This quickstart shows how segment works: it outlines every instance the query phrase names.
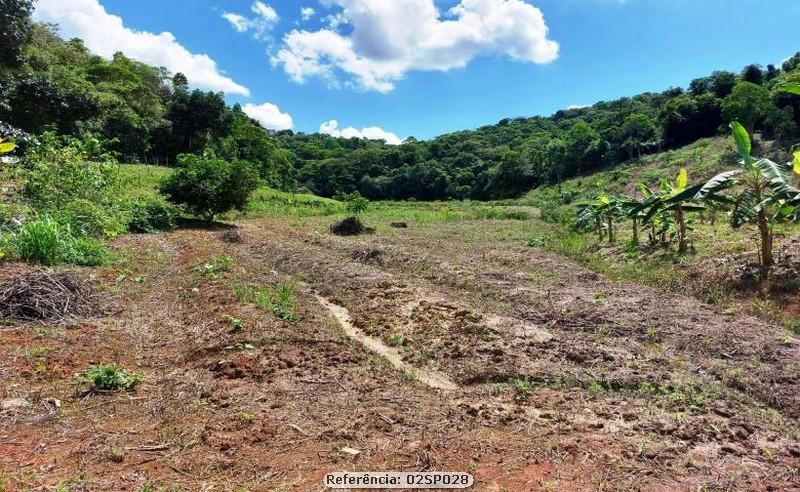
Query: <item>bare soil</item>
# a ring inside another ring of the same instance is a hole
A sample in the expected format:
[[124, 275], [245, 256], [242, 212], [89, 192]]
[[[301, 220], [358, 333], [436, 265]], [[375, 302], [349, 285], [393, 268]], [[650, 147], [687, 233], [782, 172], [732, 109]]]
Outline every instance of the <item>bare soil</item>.
[[[751, 317], [723, 313], [695, 300], [633, 284], [611, 282], [563, 258], [524, 246], [505, 221], [472, 221], [395, 229], [385, 225], [369, 236], [337, 237], [328, 232], [329, 220], [273, 220], [243, 221], [233, 243], [214, 230], [185, 229], [166, 235], [122, 236], [114, 248], [131, 259], [126, 265], [76, 271], [101, 290], [106, 304], [95, 317], [60, 323], [7, 322], [0, 326], [0, 490], [51, 490], [60, 483], [69, 490], [138, 491], [147, 486], [186, 490], [319, 491], [326, 472], [351, 470], [461, 470], [475, 474], [477, 491], [579, 490], [799, 490], [800, 342], [774, 326]], [[236, 282], [273, 285], [286, 280], [297, 282], [300, 321], [292, 324], [235, 297]], [[145, 378], [135, 392], [79, 396], [73, 376], [92, 364], [113, 361]], [[196, 268], [219, 254], [233, 257], [237, 265], [230, 271], [208, 276]], [[3, 264], [0, 279], [24, 273], [28, 267]], [[425, 374], [440, 375], [449, 385], [430, 384]], [[339, 322], [344, 317], [353, 324], [350, 335]], [[354, 333], [378, 343], [365, 346]]]

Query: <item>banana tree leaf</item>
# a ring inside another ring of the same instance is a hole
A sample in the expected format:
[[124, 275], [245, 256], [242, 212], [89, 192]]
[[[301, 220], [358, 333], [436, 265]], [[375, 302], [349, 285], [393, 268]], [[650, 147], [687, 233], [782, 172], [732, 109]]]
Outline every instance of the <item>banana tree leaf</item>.
[[709, 195], [734, 185], [738, 176], [742, 174], [742, 170], [734, 170], [721, 173], [712, 178], [704, 184], [697, 194], [696, 198], [703, 199]]
[[686, 168], [682, 168], [679, 173], [677, 178], [676, 185], [677, 185], [675, 191], [679, 192], [683, 192], [686, 188], [688, 184], [688, 172]]
[[747, 161], [751, 159], [752, 146], [750, 137], [746, 129], [737, 121], [730, 122], [730, 124], [737, 147], [741, 156]]
[[702, 190], [705, 184], [701, 183], [688, 188], [686, 188], [681, 192], [665, 200], [666, 203], [677, 203], [685, 201], [694, 199], [698, 193]]
[[703, 197], [704, 201], [712, 203], [717, 203], [730, 206], [735, 204], [736, 200], [733, 198], [724, 195], [720, 195], [715, 193], [711, 193]]
[[751, 190], [747, 190], [738, 196], [731, 215], [731, 224], [734, 228], [738, 228], [750, 222], [755, 219], [758, 213], [758, 205], [755, 193]]
[[793, 187], [789, 181], [788, 176], [789, 169], [787, 165], [779, 164], [765, 158], [752, 162], [753, 167], [759, 170], [766, 179], [770, 187], [774, 192], [784, 196], [794, 195], [800, 192], [797, 188]]

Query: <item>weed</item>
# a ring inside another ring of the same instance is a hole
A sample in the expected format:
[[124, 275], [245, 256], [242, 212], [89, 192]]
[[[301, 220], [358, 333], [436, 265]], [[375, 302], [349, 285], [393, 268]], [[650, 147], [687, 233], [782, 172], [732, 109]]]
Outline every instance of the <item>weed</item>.
[[510, 383], [512, 386], [520, 396], [525, 397], [529, 396], [532, 392], [532, 390], [536, 387], [536, 383], [532, 380], [527, 377], [523, 377], [519, 378], [511, 379]]
[[245, 284], [238, 284], [234, 286], [234, 291], [238, 299], [256, 304], [262, 309], [273, 314], [279, 318], [290, 323], [295, 323], [299, 321], [298, 308], [299, 308], [295, 293], [295, 284], [288, 282], [283, 282], [272, 288], [266, 288]]
[[533, 236], [526, 241], [526, 245], [529, 247], [546, 247], [553, 239], [552, 235], [540, 233]]
[[220, 274], [231, 270], [235, 264], [235, 260], [231, 257], [226, 255], [214, 256], [211, 260], [197, 267], [196, 270], [201, 274], [211, 278], [216, 279]]
[[586, 389], [594, 396], [604, 393], [606, 391], [606, 387], [600, 382], [594, 379], [590, 379], [586, 385]]
[[143, 378], [137, 374], [127, 372], [116, 364], [102, 364], [100, 365], [92, 366], [79, 376], [79, 382], [89, 384], [88, 392], [97, 391], [132, 391], [140, 384]]
[[66, 247], [64, 237], [70, 234], [69, 228], [61, 225], [51, 217], [47, 216], [43, 218], [25, 223], [18, 231], [11, 241], [12, 247], [21, 259], [25, 261], [50, 265], [58, 263]]
[[662, 341], [661, 335], [657, 327], [653, 326], [648, 326], [645, 331], [646, 337], [653, 342], [658, 343]]
[[232, 329], [235, 331], [242, 331], [244, 328], [243, 321], [234, 317], [227, 315], [223, 316], [223, 321], [231, 325]]
[[404, 344], [405, 338], [403, 334], [399, 332], [392, 333], [387, 339], [387, 344], [391, 347], [398, 347]]

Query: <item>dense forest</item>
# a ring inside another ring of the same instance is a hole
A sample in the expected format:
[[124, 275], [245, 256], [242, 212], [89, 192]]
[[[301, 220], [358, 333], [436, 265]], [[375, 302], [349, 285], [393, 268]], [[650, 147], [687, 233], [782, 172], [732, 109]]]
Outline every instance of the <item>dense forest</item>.
[[110, 60], [91, 54], [80, 39], [62, 40], [56, 26], [31, 22], [31, 0], [2, 0], [0, 14], [0, 133], [15, 138], [19, 145], [45, 132], [84, 137], [91, 136], [101, 143], [98, 152], [114, 153], [122, 162], [145, 162], [175, 165], [180, 154], [212, 153], [223, 159], [253, 162], [265, 183], [280, 190], [307, 190], [324, 197], [357, 191], [371, 199], [488, 199], [512, 197], [544, 183], [554, 183], [666, 148], [678, 147], [726, 131], [728, 122], [736, 120], [781, 148], [790, 148], [800, 138], [800, 101], [773, 89], [780, 83], [800, 81], [800, 52], [779, 66], [747, 65], [739, 74], [719, 71], [695, 80], [686, 89], [675, 88], [558, 112], [550, 117], [512, 118], [474, 130], [457, 132], [421, 142], [411, 137], [397, 147], [381, 141], [335, 138], [327, 135], [268, 131], [236, 106], [228, 107], [223, 94], [190, 89], [191, 82], [184, 75], [138, 62], [118, 53]]

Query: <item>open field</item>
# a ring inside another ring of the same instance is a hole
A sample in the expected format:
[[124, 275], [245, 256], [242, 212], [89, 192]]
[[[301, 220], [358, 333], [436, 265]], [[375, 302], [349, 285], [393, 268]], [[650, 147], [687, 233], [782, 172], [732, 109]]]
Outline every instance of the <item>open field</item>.
[[[332, 216], [264, 214], [235, 221], [242, 242], [226, 242], [228, 228], [185, 227], [168, 234], [122, 236], [112, 244], [120, 259], [110, 266], [77, 270], [102, 296], [98, 315], [61, 324], [10, 323], [0, 328], [3, 411], [0, 420], [0, 490], [37, 490], [44, 485], [61, 490], [321, 490], [324, 473], [340, 470], [464, 470], [475, 474], [477, 490], [791, 490], [797, 488], [800, 460], [799, 399], [800, 342], [780, 326], [679, 295], [596, 273], [544, 248], [526, 246], [526, 240], [554, 228], [535, 219], [535, 210], [517, 206], [530, 220], [480, 218], [510, 210], [455, 204], [379, 204], [364, 218], [375, 234], [342, 239], [327, 232]], [[135, 392], [80, 394], [74, 375], [102, 362], [114, 362], [144, 378]], [[333, 315], [346, 311], [355, 331], [377, 343], [387, 359], [349, 337]], [[16, 264], [3, 267], [4, 278], [32, 267]], [[407, 230], [388, 227], [392, 220], [407, 220]]]

